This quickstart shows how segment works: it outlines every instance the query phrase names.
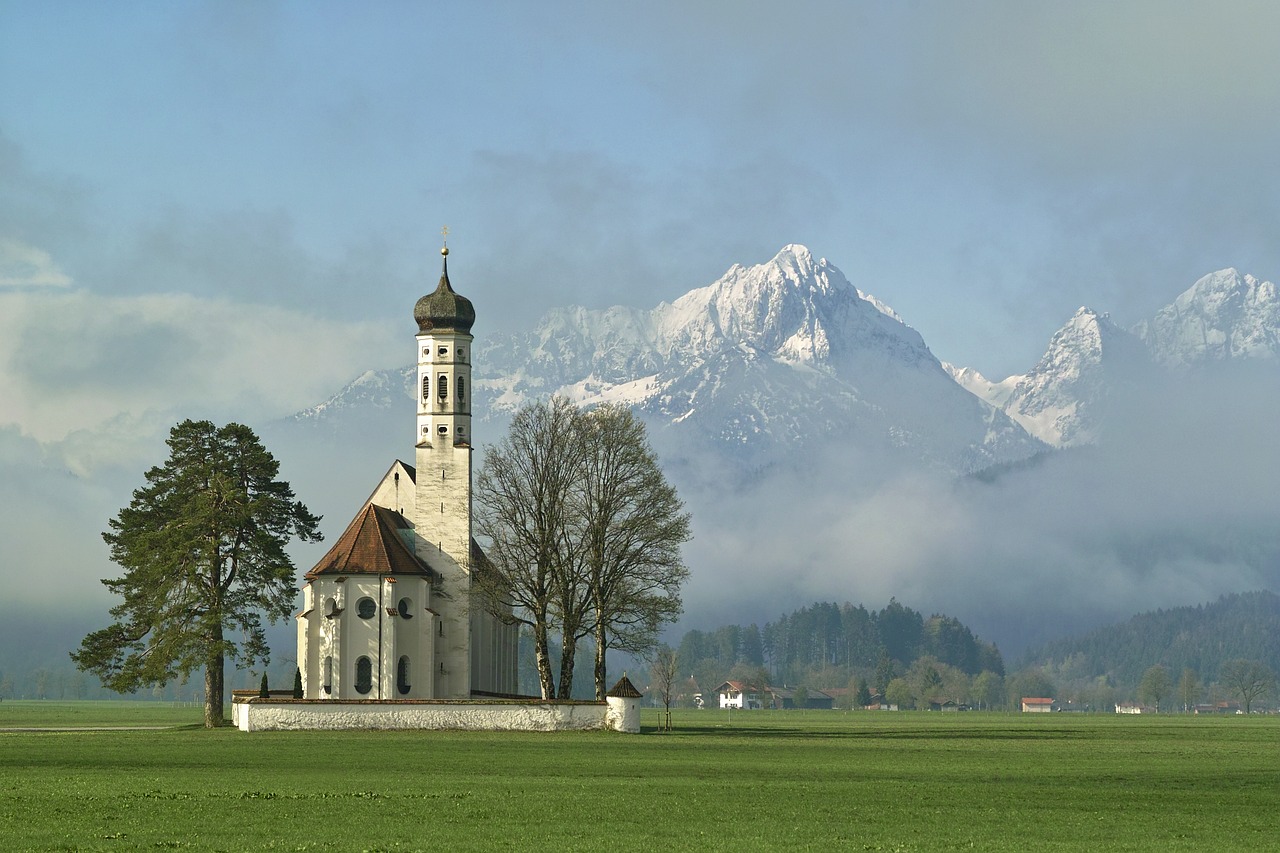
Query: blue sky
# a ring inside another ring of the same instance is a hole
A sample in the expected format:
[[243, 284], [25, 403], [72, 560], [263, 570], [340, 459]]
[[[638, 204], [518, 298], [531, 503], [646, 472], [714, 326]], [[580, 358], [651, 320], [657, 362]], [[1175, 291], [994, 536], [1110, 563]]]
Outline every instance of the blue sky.
[[786, 243], [804, 243], [915, 326], [938, 357], [998, 377], [1031, 368], [1055, 330], [1085, 304], [1128, 326], [1149, 316], [1204, 274], [1230, 265], [1271, 281], [1280, 275], [1280, 76], [1276, 72], [1280, 6], [1270, 2], [664, 2], [77, 2], [0, 0], [0, 510], [9, 566], [45, 561], [84, 564], [87, 577], [103, 576], [101, 542], [57, 538], [74, 524], [96, 532], [162, 450], [166, 429], [184, 416], [263, 423], [324, 399], [362, 371], [407, 361], [411, 305], [438, 277], [441, 225], [450, 226], [451, 278], [481, 308], [476, 334], [526, 327], [551, 305], [654, 305], [711, 282], [732, 265], [764, 262]]
[[1280, 13], [1267, 3], [651, 3], [625, 11], [594, 3], [72, 3], [0, 2], [0, 143], [5, 171], [36, 183], [38, 217], [24, 217], [23, 198], [5, 200], [4, 231], [48, 255], [74, 286], [102, 294], [174, 293], [299, 309], [330, 319], [385, 320], [434, 277], [441, 224], [450, 224], [459, 287], [502, 297], [490, 328], [517, 326], [551, 303], [651, 305], [707, 283], [733, 263], [762, 262], [788, 241], [804, 243], [902, 314], [942, 357], [997, 377], [1031, 367], [1051, 333], [1082, 303], [1136, 323], [1211, 269], [1234, 265], [1267, 279], [1280, 275], [1275, 158], [1280, 110], [1273, 49]]

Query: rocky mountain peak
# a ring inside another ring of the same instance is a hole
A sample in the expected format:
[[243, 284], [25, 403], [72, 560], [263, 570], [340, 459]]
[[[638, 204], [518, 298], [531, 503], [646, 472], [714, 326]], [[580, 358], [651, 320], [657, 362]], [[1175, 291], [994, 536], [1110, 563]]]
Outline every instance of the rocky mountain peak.
[[1146, 357], [1142, 342], [1112, 322], [1108, 315], [1082, 306], [1052, 337], [1042, 357], [1028, 374], [1011, 376], [998, 383], [987, 382], [981, 376], [952, 368], [952, 375], [962, 386], [1003, 410], [1033, 435], [1054, 446], [1075, 446], [1095, 442], [1116, 387], [1124, 382], [1145, 364]]
[[1280, 358], [1280, 299], [1276, 285], [1230, 267], [1202, 277], [1150, 320], [1139, 324], [1133, 331], [1147, 344], [1155, 361], [1163, 366], [1175, 368], [1195, 367], [1231, 360], [1267, 360]]

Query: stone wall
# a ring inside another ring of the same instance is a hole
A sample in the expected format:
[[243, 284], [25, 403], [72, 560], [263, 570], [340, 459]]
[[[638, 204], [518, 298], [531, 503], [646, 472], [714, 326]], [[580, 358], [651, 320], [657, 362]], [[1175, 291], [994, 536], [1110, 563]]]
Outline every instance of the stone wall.
[[610, 729], [638, 732], [638, 712], [634, 718], [617, 708], [611, 712], [606, 702], [482, 701], [359, 701], [262, 699], [257, 697], [234, 697], [233, 718], [235, 725], [243, 731], [284, 730], [425, 729], [539, 731]]

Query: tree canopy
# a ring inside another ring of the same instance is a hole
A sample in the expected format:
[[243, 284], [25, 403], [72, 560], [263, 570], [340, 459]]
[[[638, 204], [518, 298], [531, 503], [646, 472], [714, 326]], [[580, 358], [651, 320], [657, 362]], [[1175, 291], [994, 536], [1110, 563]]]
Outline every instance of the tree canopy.
[[122, 577], [102, 580], [105, 586], [125, 600], [109, 610], [114, 623], [85, 637], [72, 658], [81, 669], [95, 673], [108, 688], [122, 693], [168, 682], [203, 667], [205, 678], [205, 725], [222, 725], [225, 660], [242, 660], [249, 665], [269, 658], [261, 616], [273, 623], [290, 615], [295, 595], [295, 567], [284, 548], [290, 540], [319, 541], [318, 519], [298, 500], [287, 483], [276, 479], [280, 466], [249, 427], [234, 423], [218, 428], [212, 422], [187, 420], [173, 427], [167, 442], [171, 453], [165, 464], [145, 472], [146, 484], [133, 492], [132, 502], [108, 522], [110, 530], [103, 534], [113, 561], [124, 569]]
[[1246, 714], [1251, 713], [1254, 702], [1268, 695], [1275, 689], [1276, 677], [1273, 671], [1263, 663], [1254, 660], [1234, 659], [1224, 662], [1220, 671], [1220, 679], [1224, 687], [1240, 698], [1242, 708]]
[[[972, 699], [972, 678], [986, 672], [1001, 685], [998, 692], [1003, 696], [1004, 664], [998, 648], [977, 638], [971, 630], [954, 617], [938, 614], [927, 617], [893, 599], [879, 611], [850, 603], [816, 602], [763, 625], [725, 625], [712, 631], [690, 630], [680, 639], [679, 652], [682, 665], [706, 689], [746, 667], [764, 671], [760, 682], [822, 690], [865, 680], [868, 696], [859, 705], [869, 704], [871, 688], [884, 695], [895, 676], [905, 676], [900, 687], [922, 701]], [[917, 661], [923, 661], [913, 673], [908, 674]]]

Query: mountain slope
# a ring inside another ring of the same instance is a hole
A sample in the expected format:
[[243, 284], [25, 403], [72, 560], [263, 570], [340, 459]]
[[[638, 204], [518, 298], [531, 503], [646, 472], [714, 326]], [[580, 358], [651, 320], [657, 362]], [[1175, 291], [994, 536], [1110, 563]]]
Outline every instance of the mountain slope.
[[1167, 306], [1126, 333], [1105, 315], [1083, 307], [1053, 336], [1043, 357], [1030, 372], [993, 383], [971, 368], [947, 367], [954, 380], [968, 391], [1001, 410], [1042, 441], [1057, 447], [1078, 446], [1097, 443], [1118, 400], [1158, 381], [1178, 383], [1188, 370], [1213, 369], [1238, 372], [1243, 365], [1263, 368], [1280, 365], [1280, 299], [1276, 285], [1227, 268], [1203, 277]]
[[1042, 447], [1009, 419], [958, 389], [918, 334], [881, 303], [857, 290], [833, 265], [792, 244], [763, 265], [731, 267], [718, 281], [647, 312], [618, 308], [600, 311], [571, 308], [553, 310], [530, 333], [486, 342], [477, 353], [482, 385], [498, 409], [511, 409], [528, 399], [561, 392], [587, 405], [611, 400], [635, 406], [661, 436], [690, 453], [702, 453], [714, 446], [748, 468], [796, 448], [831, 440], [852, 442], [871, 451], [912, 458], [957, 473], [1028, 456]]
[[1141, 341], [1111, 322], [1109, 316], [1082, 307], [1051, 339], [1044, 355], [1029, 373], [982, 386], [980, 373], [954, 371], [957, 381], [1004, 411], [1029, 432], [1048, 444], [1059, 447], [1079, 446], [1097, 441], [1115, 397], [1141, 381], [1147, 370], [1147, 356]]
[[1195, 367], [1235, 360], [1274, 361], [1280, 358], [1280, 297], [1274, 284], [1228, 268], [1203, 277], [1152, 318], [1139, 324], [1134, 331], [1146, 344], [1156, 362], [1170, 368]]
[[1051, 642], [1026, 654], [1022, 663], [1061, 670], [1068, 661], [1073, 674], [1089, 680], [1103, 675], [1124, 686], [1136, 686], [1145, 670], [1156, 663], [1166, 665], [1175, 679], [1184, 667], [1194, 670], [1203, 683], [1214, 681], [1223, 662], [1235, 658], [1261, 661], [1274, 671], [1280, 671], [1280, 596], [1267, 590], [1226, 596], [1210, 604], [1168, 609], [1139, 614], [1124, 622], [1093, 631], [1085, 636]]

